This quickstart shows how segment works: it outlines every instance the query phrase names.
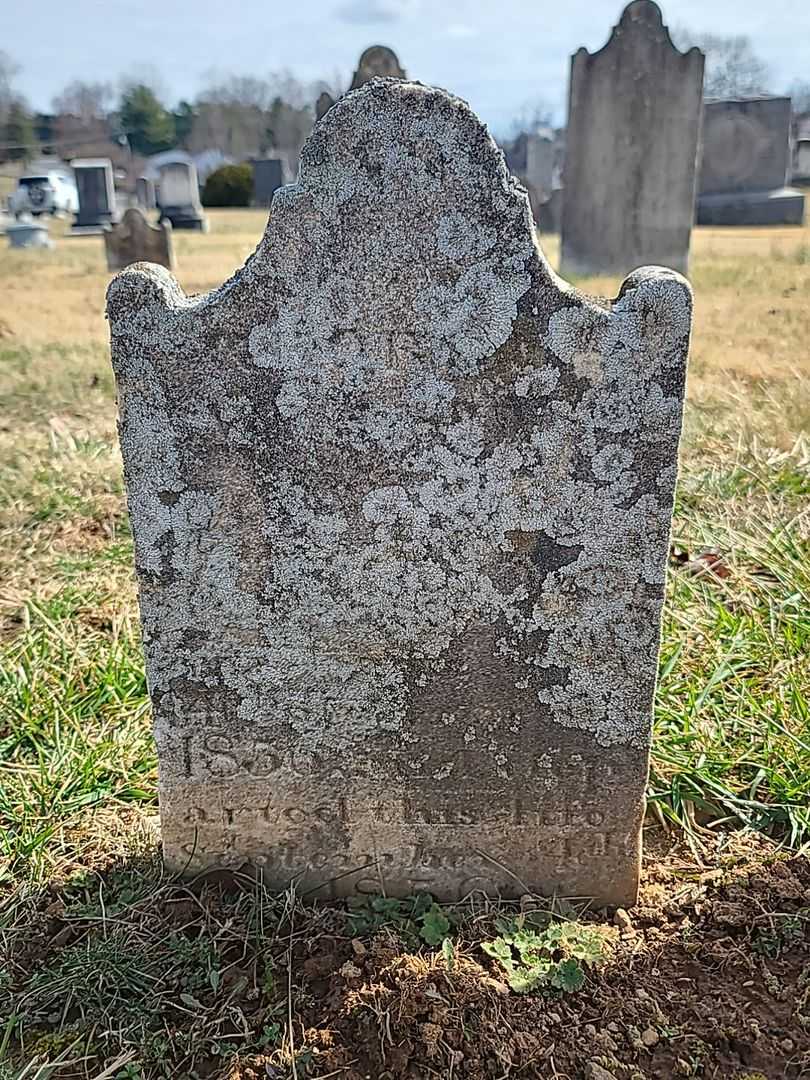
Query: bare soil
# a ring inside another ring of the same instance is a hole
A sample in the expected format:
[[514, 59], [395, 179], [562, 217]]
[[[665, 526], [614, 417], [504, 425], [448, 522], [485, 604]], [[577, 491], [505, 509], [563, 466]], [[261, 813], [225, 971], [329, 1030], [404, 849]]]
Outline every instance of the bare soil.
[[[660, 1080], [692, 1076], [717, 1080], [798, 1079], [810, 1075], [810, 859], [786, 854], [762, 837], [740, 834], [708, 837], [697, 855], [681, 842], [672, 848], [658, 830], [648, 837], [641, 901], [631, 912], [583, 912], [582, 919], [605, 926], [607, 958], [578, 992], [515, 993], [480, 943], [495, 936], [496, 909], [484, 902], [459, 908], [452, 959], [387, 926], [365, 936], [355, 936], [343, 907], [305, 907], [290, 896], [258, 904], [249, 884], [153, 882], [142, 896], [132, 894], [157, 866], [102, 867], [79, 888], [73, 880], [47, 888], [6, 938], [5, 1014], [24, 1016], [7, 1050], [15, 1064], [61, 1060], [49, 1077], [97, 1077], [101, 1074], [122, 1080], [185, 1076], [235, 1080], [350, 1080], [547, 1078], [557, 1080]], [[81, 985], [71, 986], [65, 960], [77, 957]], [[116, 940], [122, 946], [109, 972], [106, 947]], [[178, 944], [196, 950], [191, 967], [178, 955]], [[543, 900], [525, 897], [523, 910], [541, 907]]]

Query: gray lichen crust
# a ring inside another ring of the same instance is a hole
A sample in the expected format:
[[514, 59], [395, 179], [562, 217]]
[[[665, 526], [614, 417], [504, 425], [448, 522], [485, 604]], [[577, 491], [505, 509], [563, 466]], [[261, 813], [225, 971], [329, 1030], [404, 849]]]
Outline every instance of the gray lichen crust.
[[[533, 243], [527, 199], [484, 129], [464, 103], [437, 89], [377, 78], [339, 101], [319, 122], [303, 150], [299, 183], [276, 192], [265, 237], [246, 266], [218, 291], [188, 299], [165, 270], [141, 265], [122, 272], [110, 285], [108, 307], [120, 404], [120, 426], [165, 806], [180, 789], [187, 804], [207, 782], [256, 778], [256, 759], [271, 754], [277, 784], [358, 789], [359, 759], [370, 761], [391, 792], [419, 787], [423, 801], [458, 771], [459, 755], [477, 750], [482, 790], [503, 796], [517, 780], [519, 747], [573, 746], [585, 754], [631, 754], [634, 789], [626, 804], [637, 818], [646, 759], [691, 310], [691, 292], [683, 278], [663, 270], [638, 270], [610, 307], [588, 300], [558, 282]], [[229, 841], [232, 856], [183, 848], [192, 862], [240, 861], [251, 846]], [[274, 848], [273, 828], [265, 825], [264, 851]], [[302, 750], [321, 764], [293, 763]], [[253, 738], [252, 757], [233, 750]]]

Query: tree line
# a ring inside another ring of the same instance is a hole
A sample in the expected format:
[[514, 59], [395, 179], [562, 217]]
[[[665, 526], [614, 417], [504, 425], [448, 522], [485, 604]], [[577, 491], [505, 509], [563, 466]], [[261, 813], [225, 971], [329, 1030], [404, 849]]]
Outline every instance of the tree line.
[[[285, 157], [293, 167], [314, 121], [314, 102], [323, 90], [335, 98], [345, 89], [337, 76], [305, 83], [288, 72], [272, 73], [265, 78], [250, 76], [211, 77], [192, 101], [182, 100], [173, 105], [166, 102], [157, 78], [124, 78], [116, 91], [110, 83], [73, 80], [54, 98], [50, 113], [33, 111], [14, 85], [20, 68], [9, 54], [0, 51], [0, 161], [26, 161], [39, 153], [50, 152], [66, 159], [94, 154], [111, 157], [120, 165], [176, 147], [195, 153], [213, 148], [235, 161], [271, 153]], [[710, 98], [753, 96], [775, 92], [773, 80], [766, 64], [758, 57], [749, 38], [741, 35], [698, 34], [684, 28], [675, 28], [672, 39], [682, 50], [696, 45], [706, 53], [705, 97]], [[789, 89], [796, 114], [810, 113], [810, 81], [796, 81]], [[541, 114], [548, 120], [545, 110], [536, 102], [516, 116], [511, 133], [535, 127]]]
[[324, 89], [336, 97], [342, 90], [337, 79], [302, 82], [288, 72], [274, 73], [265, 78], [235, 76], [209, 80], [193, 101], [182, 100], [169, 106], [156, 82], [143, 78], [122, 79], [117, 92], [110, 83], [73, 80], [53, 100], [50, 113], [33, 111], [13, 83], [20, 69], [8, 54], [0, 52], [0, 161], [26, 161], [36, 154], [51, 152], [65, 159], [101, 152], [126, 164], [126, 158], [144, 157], [177, 147], [192, 153], [213, 148], [236, 160], [272, 152], [296, 161], [302, 144], [313, 124], [315, 99]]

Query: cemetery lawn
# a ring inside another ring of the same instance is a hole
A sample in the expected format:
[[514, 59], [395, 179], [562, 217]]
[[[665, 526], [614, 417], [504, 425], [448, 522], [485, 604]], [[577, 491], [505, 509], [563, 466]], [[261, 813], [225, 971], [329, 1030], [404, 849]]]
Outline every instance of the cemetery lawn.
[[[336, 906], [316, 910], [293, 896], [270, 897], [254, 883], [183, 885], [164, 876], [155, 853], [156, 764], [142, 660], [103, 306], [107, 277], [100, 238], [60, 239], [54, 252], [4, 252], [0, 268], [0, 1080], [59, 1080], [70, 1077], [146, 1080], [155, 1077], [400, 1078], [594, 1077], [598, 1080], [691, 1076], [737, 1080], [810, 1075], [810, 728], [810, 226], [802, 229], [695, 230], [692, 265], [696, 318], [663, 638], [641, 905], [624, 919], [558, 906], [552, 923], [542, 904], [526, 900], [524, 913], [472, 903], [454, 911], [381, 900], [352, 913]], [[249, 255], [259, 238], [265, 215], [256, 211], [214, 211], [210, 235], [175, 234], [180, 281], [189, 293], [219, 285]], [[502, 958], [517, 959], [515, 932], [532, 933], [532, 961], [507, 971]], [[590, 292], [615, 295], [618, 281], [579, 282]], [[556, 263], [556, 239], [543, 244]]]

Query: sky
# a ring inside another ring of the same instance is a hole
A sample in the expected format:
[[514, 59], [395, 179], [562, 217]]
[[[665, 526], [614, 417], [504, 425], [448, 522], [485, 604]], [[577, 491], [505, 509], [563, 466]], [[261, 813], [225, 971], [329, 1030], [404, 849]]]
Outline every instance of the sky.
[[[36, 109], [49, 110], [53, 97], [73, 78], [117, 84], [122, 76], [156, 72], [171, 104], [181, 98], [192, 99], [212, 73], [265, 76], [285, 69], [308, 81], [337, 74], [347, 83], [362, 49], [373, 43], [392, 46], [410, 78], [444, 87], [466, 99], [497, 134], [508, 130], [513, 120], [538, 105], [550, 110], [558, 123], [564, 121], [569, 55], [582, 45], [593, 51], [604, 45], [621, 12], [622, 0], [571, 0], [553, 4], [538, 0], [218, 0], [37, 0], [34, 14], [29, 4], [12, 3], [4, 19], [3, 47], [22, 68], [14, 83]], [[796, 79], [810, 79], [810, 2], [798, 0], [660, 0], [669, 27], [687, 27], [693, 31], [748, 35], [772, 74], [772, 91], [782, 92]]]

